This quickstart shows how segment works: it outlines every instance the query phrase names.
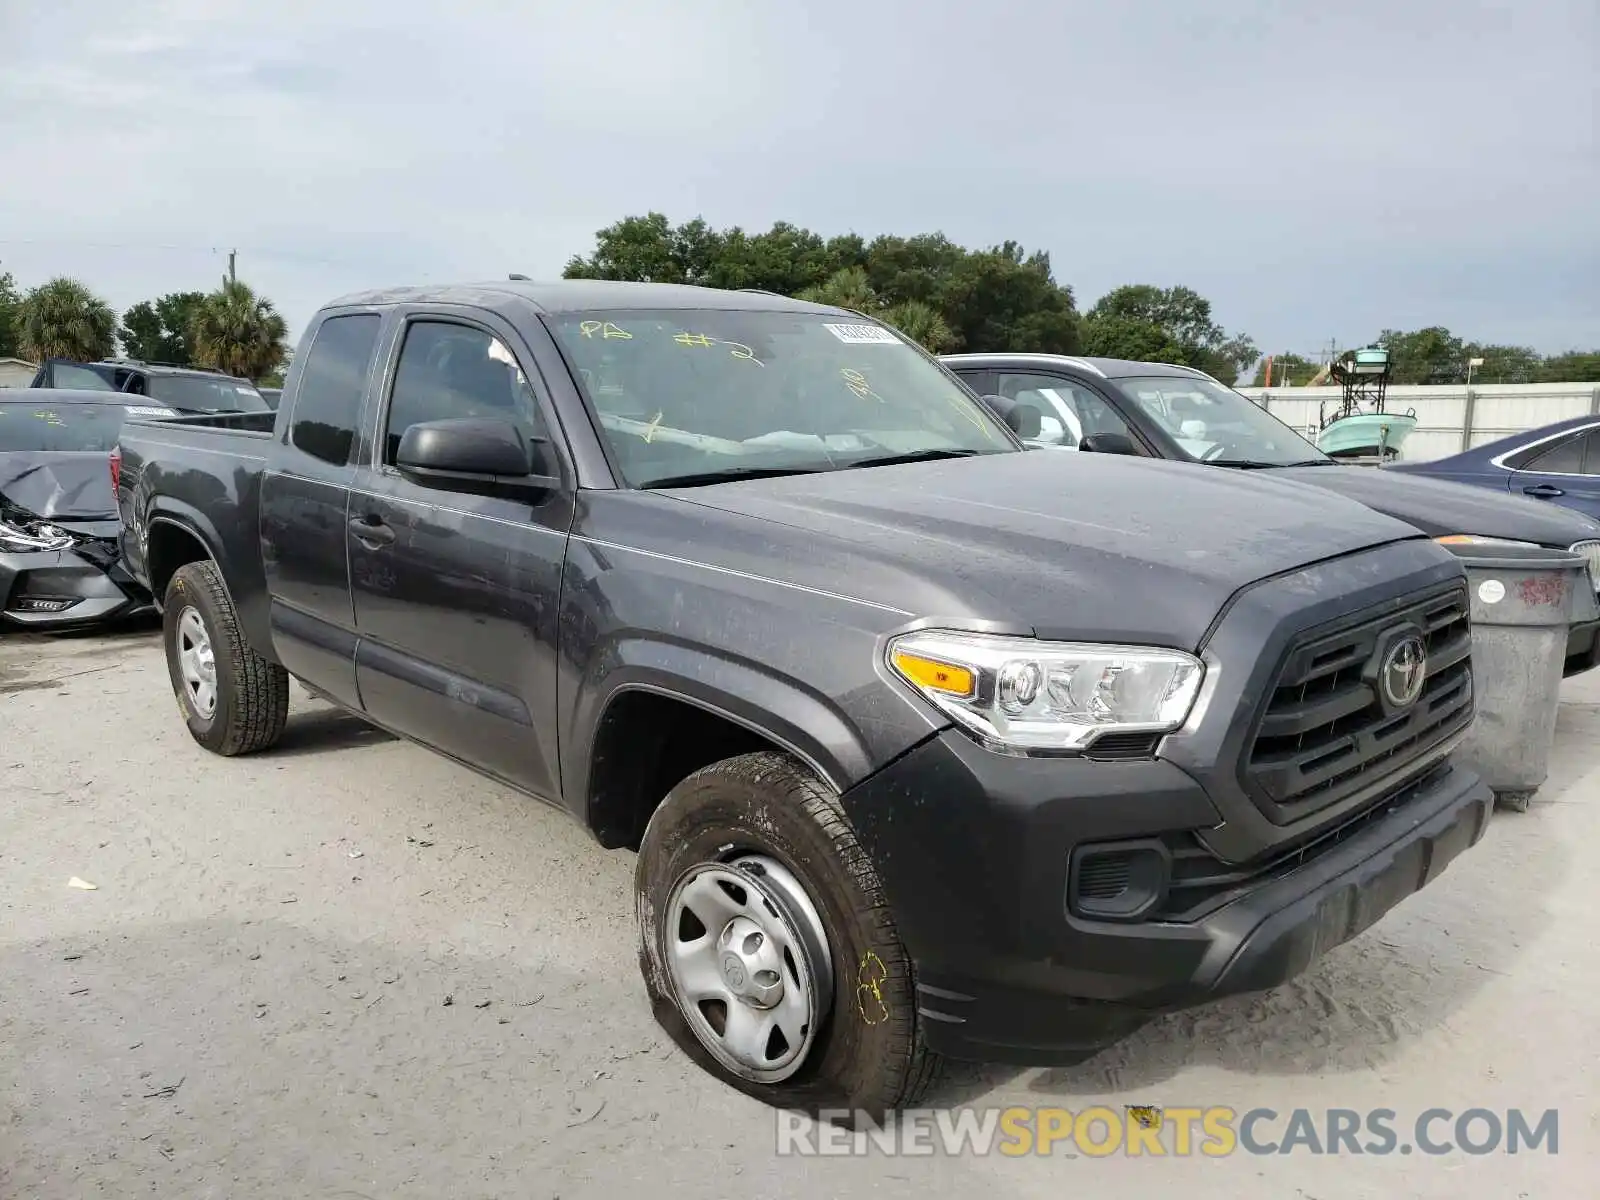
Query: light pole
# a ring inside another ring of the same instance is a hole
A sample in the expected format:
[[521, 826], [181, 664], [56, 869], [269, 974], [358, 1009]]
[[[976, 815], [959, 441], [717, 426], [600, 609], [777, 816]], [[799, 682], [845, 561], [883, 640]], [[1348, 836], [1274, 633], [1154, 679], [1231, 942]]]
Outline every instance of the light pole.
[[1481, 368], [1485, 362], [1484, 358], [1480, 357], [1473, 357], [1468, 359], [1467, 368], [1466, 387], [1470, 389], [1472, 378], [1472, 373], [1475, 368]]

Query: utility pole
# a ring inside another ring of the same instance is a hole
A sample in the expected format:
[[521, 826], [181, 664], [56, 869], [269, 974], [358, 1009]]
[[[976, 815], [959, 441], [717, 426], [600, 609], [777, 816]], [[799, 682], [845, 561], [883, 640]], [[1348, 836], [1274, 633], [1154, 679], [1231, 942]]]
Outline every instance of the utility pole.
[[236, 269], [235, 271], [237, 249], [230, 249], [228, 256], [228, 280], [231, 283], [236, 281]]

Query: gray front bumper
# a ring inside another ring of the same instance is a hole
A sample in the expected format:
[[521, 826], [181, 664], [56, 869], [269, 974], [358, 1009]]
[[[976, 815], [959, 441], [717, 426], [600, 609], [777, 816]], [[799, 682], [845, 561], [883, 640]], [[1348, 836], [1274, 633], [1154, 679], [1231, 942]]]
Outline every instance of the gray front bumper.
[[[126, 587], [111, 577], [119, 569], [114, 563], [109, 571], [75, 550], [12, 553], [0, 551], [0, 628], [57, 629], [89, 624], [132, 613], [150, 605], [130, 579]], [[33, 607], [37, 601], [52, 602], [49, 608]], [[56, 608], [53, 602], [68, 601], [65, 607]]]

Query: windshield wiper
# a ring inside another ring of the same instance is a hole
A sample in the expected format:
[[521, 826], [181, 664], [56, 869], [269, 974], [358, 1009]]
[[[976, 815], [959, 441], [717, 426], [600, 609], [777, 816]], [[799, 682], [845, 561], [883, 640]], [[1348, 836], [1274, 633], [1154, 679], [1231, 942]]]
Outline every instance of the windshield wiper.
[[792, 466], [788, 467], [737, 467], [663, 477], [652, 480], [643, 486], [651, 488], [689, 487], [741, 480], [779, 477], [820, 472], [830, 468], [819, 466]]
[[859, 460], [848, 464], [848, 468], [883, 466], [925, 461], [971, 457], [986, 452], [962, 448], [947, 448], [945, 449], [928, 449], [895, 455]]
[[1272, 469], [1295, 464], [1287, 464], [1246, 459], [1234, 459], [1220, 458], [1218, 459], [1202, 460], [1208, 465], [1240, 469]]
[[1286, 464], [1284, 466], [1295, 467], [1326, 466], [1340, 465], [1336, 460], [1330, 457], [1322, 457], [1324, 458], [1302, 460]]

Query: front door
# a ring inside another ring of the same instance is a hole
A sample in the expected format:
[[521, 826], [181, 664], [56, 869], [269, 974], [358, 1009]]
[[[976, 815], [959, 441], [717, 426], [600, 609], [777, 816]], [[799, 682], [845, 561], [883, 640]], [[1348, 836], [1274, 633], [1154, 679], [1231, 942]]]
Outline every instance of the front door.
[[349, 551], [357, 631], [356, 672], [364, 707], [376, 721], [548, 800], [560, 799], [556, 742], [557, 608], [573, 495], [566, 486], [533, 503], [425, 486], [404, 478], [393, 465], [405, 429], [424, 421], [470, 417], [503, 419], [517, 424], [529, 439], [546, 439], [547, 473], [570, 479], [530, 356], [510, 327], [480, 312], [447, 310], [409, 313], [387, 402], [379, 410], [371, 462], [363, 465], [352, 494]]
[[1591, 429], [1558, 441], [1510, 473], [1507, 479], [1508, 489], [1514, 493], [1572, 508], [1600, 520], [1600, 430]]

